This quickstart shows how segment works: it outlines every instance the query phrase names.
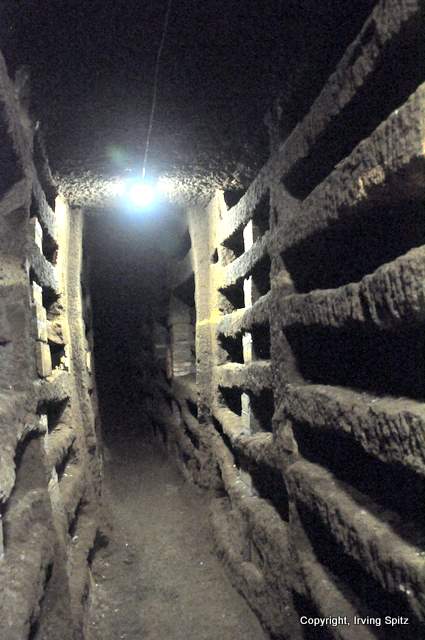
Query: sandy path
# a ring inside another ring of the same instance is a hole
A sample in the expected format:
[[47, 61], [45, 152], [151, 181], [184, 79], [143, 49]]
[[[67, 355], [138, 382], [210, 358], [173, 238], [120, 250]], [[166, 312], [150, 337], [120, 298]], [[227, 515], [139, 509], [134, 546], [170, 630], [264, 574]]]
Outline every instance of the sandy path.
[[206, 502], [203, 495], [185, 481], [174, 466], [162, 453], [133, 440], [122, 440], [120, 444], [115, 443], [110, 448], [105, 470], [105, 493], [113, 515], [114, 539], [107, 548], [98, 553], [93, 567], [96, 584], [90, 626], [92, 639], [116, 640], [265, 640], [266, 636], [243, 598], [233, 589], [222, 566], [213, 553]]

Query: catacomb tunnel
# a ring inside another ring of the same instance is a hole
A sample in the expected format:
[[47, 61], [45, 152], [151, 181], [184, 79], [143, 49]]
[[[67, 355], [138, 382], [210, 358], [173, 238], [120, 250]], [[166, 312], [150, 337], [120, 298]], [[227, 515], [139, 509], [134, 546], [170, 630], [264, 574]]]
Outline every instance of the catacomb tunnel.
[[425, 52], [423, 0], [252, 0], [40, 1], [3, 0], [0, 7], [0, 572], [0, 640], [419, 640], [425, 637], [425, 383], [424, 350], [425, 292]]

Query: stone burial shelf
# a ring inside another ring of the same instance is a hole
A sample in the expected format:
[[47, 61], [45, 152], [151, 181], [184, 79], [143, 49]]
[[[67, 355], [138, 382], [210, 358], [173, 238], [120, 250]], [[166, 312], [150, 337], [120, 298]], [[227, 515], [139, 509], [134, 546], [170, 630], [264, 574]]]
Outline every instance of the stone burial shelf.
[[[133, 350], [121, 376], [131, 387], [137, 357], [142, 390], [135, 394], [155, 447], [175, 459], [187, 482], [196, 484], [208, 508], [214, 546], [236, 590], [242, 594], [272, 640], [306, 640], [313, 637], [340, 640], [416, 640], [425, 637], [425, 207], [425, 108], [424, 3], [420, 0], [380, 0], [301, 119], [288, 131], [284, 110], [275, 107], [269, 114], [270, 156], [244, 192], [218, 189], [183, 203], [174, 251], [168, 255], [162, 286], [167, 296], [156, 315], [145, 307], [139, 331], [151, 332], [149, 349], [128, 321], [124, 306], [119, 325], [131, 336]], [[40, 139], [0, 57], [0, 386], [0, 637], [5, 640], [95, 640], [88, 628], [97, 599], [93, 565], [103, 533], [102, 496], [103, 456], [93, 358], [95, 339], [89, 271], [99, 268], [86, 250], [86, 223], [92, 211], [71, 207], [50, 178]], [[318, 631], [300, 622], [304, 618], [328, 619]], [[332, 624], [335, 617], [364, 619], [364, 624]], [[409, 623], [384, 623], [386, 615]]]

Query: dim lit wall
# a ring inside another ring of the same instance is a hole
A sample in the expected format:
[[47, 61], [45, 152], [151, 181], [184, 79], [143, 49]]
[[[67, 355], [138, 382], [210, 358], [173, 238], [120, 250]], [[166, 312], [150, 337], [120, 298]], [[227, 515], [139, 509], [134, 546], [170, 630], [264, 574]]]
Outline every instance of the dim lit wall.
[[303, 119], [289, 133], [276, 108], [270, 117], [271, 157], [241, 199], [228, 209], [225, 194], [218, 191], [209, 204], [190, 207], [187, 216], [191, 239], [190, 261], [185, 257], [173, 266], [176, 296], [194, 276], [196, 312], [196, 374], [174, 378], [175, 422], [171, 438], [185, 473], [213, 491], [211, 510], [217, 548], [237, 586], [275, 638], [311, 638], [312, 629], [300, 624], [300, 616], [364, 616], [409, 618], [409, 626], [327, 626], [320, 638], [419, 638], [425, 634], [424, 518], [425, 434], [424, 379], [425, 177], [425, 91], [423, 68], [423, 10], [420, 2], [379, 2]]
[[[269, 116], [271, 156], [239, 201], [221, 191], [188, 207], [178, 255], [169, 271], [172, 294], [166, 318], [162, 269], [151, 286], [161, 291], [161, 304], [151, 313], [142, 294], [139, 271], [128, 288], [133, 320], [141, 320], [119, 361], [132, 381], [129, 387], [153, 431], [168, 446], [186, 477], [209, 491], [215, 543], [236, 587], [242, 592], [274, 639], [312, 638], [312, 630], [300, 624], [300, 616], [364, 616], [408, 618], [410, 625], [384, 628], [327, 624], [320, 638], [414, 639], [425, 636], [424, 518], [425, 432], [424, 381], [425, 180], [424, 175], [425, 101], [422, 3], [417, 0], [381, 0], [305, 115], [289, 127], [279, 100]], [[92, 356], [91, 281], [82, 255], [83, 213], [56, 196], [38, 131], [29, 115], [25, 71], [12, 83], [0, 57], [0, 293], [0, 533], [1, 633], [9, 640], [82, 639], [89, 601], [101, 478], [96, 394]], [[133, 330], [119, 308], [116, 317], [118, 329]]]
[[22, 91], [22, 77], [13, 84], [0, 57], [0, 122], [1, 136], [0, 223], [1, 260], [0, 355], [1, 411], [0, 442], [0, 578], [2, 593], [0, 604], [1, 636], [8, 640], [59, 638], [73, 640], [83, 637], [85, 613], [91, 586], [89, 560], [96, 533], [96, 513], [100, 490], [100, 471], [95, 430], [96, 405], [91, 371], [90, 316], [89, 300], [81, 290], [83, 213], [79, 210], [71, 210], [61, 198], [55, 196], [41, 142], [28, 114], [27, 91]]

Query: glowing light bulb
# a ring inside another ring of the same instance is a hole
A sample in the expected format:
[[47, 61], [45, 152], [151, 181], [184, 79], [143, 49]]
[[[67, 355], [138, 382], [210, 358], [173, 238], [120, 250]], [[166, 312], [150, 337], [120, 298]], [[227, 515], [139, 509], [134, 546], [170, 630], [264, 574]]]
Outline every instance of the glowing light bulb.
[[155, 197], [155, 192], [153, 188], [149, 185], [145, 183], [136, 183], [130, 187], [128, 195], [129, 200], [132, 205], [138, 208], [144, 208], [149, 206], [153, 201]]

